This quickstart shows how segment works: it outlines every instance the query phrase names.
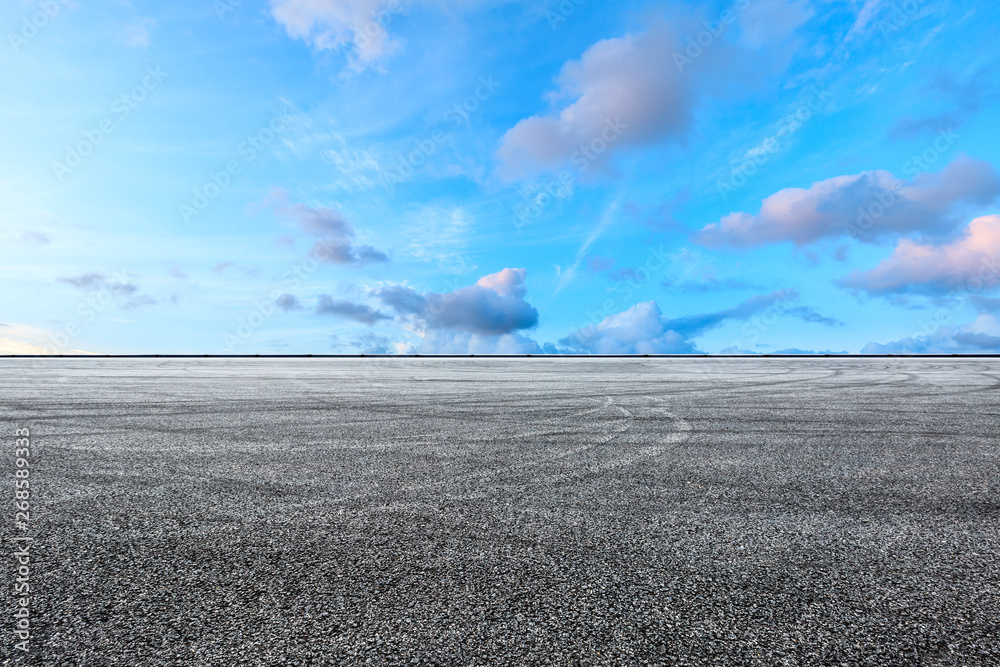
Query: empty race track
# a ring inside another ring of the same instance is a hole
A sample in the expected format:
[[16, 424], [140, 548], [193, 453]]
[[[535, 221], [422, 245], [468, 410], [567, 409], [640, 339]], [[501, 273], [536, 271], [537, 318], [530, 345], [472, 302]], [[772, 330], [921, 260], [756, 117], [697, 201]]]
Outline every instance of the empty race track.
[[14, 507], [15, 428], [31, 428], [31, 652], [27, 659], [14, 655], [15, 594], [2, 596], [0, 664], [63, 665], [411, 664], [1000, 665], [1000, 359], [564, 359], [0, 359], [3, 485], [4, 591], [16, 577]]

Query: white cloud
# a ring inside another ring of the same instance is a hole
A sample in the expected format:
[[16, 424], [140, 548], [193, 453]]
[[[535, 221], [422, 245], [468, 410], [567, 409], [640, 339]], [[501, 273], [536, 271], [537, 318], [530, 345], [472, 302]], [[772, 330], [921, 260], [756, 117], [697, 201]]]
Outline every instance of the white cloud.
[[938, 245], [921, 243], [908, 239], [900, 240], [892, 256], [870, 271], [856, 272], [843, 281], [846, 286], [873, 294], [905, 293], [910, 292], [937, 294], [966, 289], [974, 291], [1000, 286], [1000, 214], [975, 218], [967, 227], [963, 236], [952, 242]]
[[421, 293], [400, 284], [375, 291], [373, 295], [398, 314], [401, 321], [422, 338], [421, 342], [410, 349], [411, 354], [540, 354], [543, 350], [535, 341], [519, 332], [536, 326], [539, 312], [526, 300], [525, 269], [506, 268], [501, 271], [482, 277], [473, 285], [442, 294], [436, 293]]
[[602, 40], [588, 48], [579, 59], [566, 62], [556, 80], [557, 90], [547, 97], [556, 107], [551, 113], [534, 115], [520, 121], [506, 133], [497, 152], [499, 178], [508, 181], [524, 179], [571, 164], [578, 170], [607, 170], [613, 155], [623, 148], [648, 146], [670, 138], [682, 139], [693, 126], [696, 105], [707, 91], [719, 96], [731, 95], [751, 78], [747, 73], [771, 70], [773, 55], [788, 50], [789, 38], [813, 13], [807, 0], [756, 0], [739, 2], [716, 16], [679, 16], [667, 23], [656, 23], [644, 33]]
[[422, 293], [402, 285], [391, 286], [375, 291], [374, 295], [401, 316], [411, 321], [419, 328], [425, 330], [443, 329], [486, 336], [499, 336], [534, 327], [538, 321], [538, 311], [526, 300], [525, 269], [505, 268], [500, 272], [483, 277], [473, 285], [444, 294], [436, 293]]
[[707, 225], [695, 235], [695, 240], [704, 246], [741, 248], [788, 241], [800, 246], [826, 238], [849, 235], [871, 244], [887, 237], [916, 232], [943, 234], [957, 227], [964, 206], [988, 204], [1000, 195], [1000, 176], [989, 163], [961, 156], [938, 173], [922, 172], [909, 181], [899, 180], [887, 171], [870, 171], [855, 175], [838, 176], [814, 183], [808, 188], [787, 188], [767, 197], [762, 203], [759, 213], [735, 212]]
[[559, 89], [552, 99], [573, 99], [554, 116], [532, 116], [519, 122], [507, 132], [497, 153], [500, 163], [499, 175], [506, 180], [515, 180], [560, 167], [569, 161], [581, 169], [605, 164], [617, 147], [640, 145], [685, 133], [692, 124], [692, 110], [696, 97], [694, 71], [681, 72], [673, 59], [673, 52], [684, 49], [677, 33], [664, 25], [643, 34], [603, 40], [590, 47], [579, 60], [567, 62], [558, 78]]
[[402, 10], [402, 0], [271, 0], [272, 16], [284, 26], [290, 37], [301, 39], [318, 50], [345, 49], [352, 55], [354, 67], [361, 68], [395, 51], [401, 45], [398, 41], [390, 37], [387, 28]]
[[946, 310], [939, 310], [934, 317], [920, 320], [920, 330], [910, 336], [886, 343], [871, 342], [862, 349], [862, 353], [879, 354], [914, 354], [937, 353], [944, 354], [967, 353], [1000, 353], [1000, 298], [990, 297], [974, 294], [962, 300], [979, 313], [976, 319], [969, 323], [959, 326], [945, 324], [952, 314]]
[[497, 354], [541, 354], [542, 350], [534, 340], [517, 333], [498, 335], [486, 335], [438, 330], [428, 330], [422, 341], [412, 352], [419, 354], [478, 354], [482, 355]]
[[[1000, 352], [1000, 329], [994, 319], [988, 327], [983, 320], [983, 315], [975, 321], [963, 326], [943, 326], [926, 335], [916, 335], [885, 343], [870, 342], [860, 351], [865, 354], [967, 354]], [[991, 329], [984, 332], [984, 328]]]
[[649, 301], [634, 306], [623, 312], [609, 316], [595, 327], [587, 327], [575, 332], [559, 343], [574, 351], [595, 354], [682, 354], [698, 352], [696, 345], [683, 334], [669, 328], [663, 318], [657, 302]]
[[790, 307], [790, 303], [800, 298], [796, 290], [784, 290], [755, 296], [733, 307], [719, 311], [668, 319], [664, 318], [656, 301], [640, 303], [622, 312], [608, 316], [598, 324], [579, 329], [560, 341], [560, 345], [571, 351], [595, 354], [687, 354], [700, 352], [693, 339], [710, 330], [730, 321], [746, 321], [766, 311], [773, 311], [777, 314], [795, 317], [804, 321], [832, 326], [839, 325], [838, 321], [824, 317], [809, 307]]

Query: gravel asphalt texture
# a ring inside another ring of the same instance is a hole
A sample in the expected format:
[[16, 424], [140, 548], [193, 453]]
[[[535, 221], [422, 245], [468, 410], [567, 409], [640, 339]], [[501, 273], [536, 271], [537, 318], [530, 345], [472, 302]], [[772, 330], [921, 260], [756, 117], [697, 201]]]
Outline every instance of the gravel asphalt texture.
[[[1000, 665], [1000, 360], [982, 359], [406, 359], [1, 359], [3, 537], [0, 664], [5, 665], [764, 665]], [[15, 427], [31, 430], [31, 641], [28, 655], [15, 651], [12, 547]]]

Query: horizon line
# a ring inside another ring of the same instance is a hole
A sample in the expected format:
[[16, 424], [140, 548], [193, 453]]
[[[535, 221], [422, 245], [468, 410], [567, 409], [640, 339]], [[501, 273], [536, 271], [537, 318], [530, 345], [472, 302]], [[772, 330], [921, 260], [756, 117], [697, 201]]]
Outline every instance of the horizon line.
[[20, 358], [49, 359], [69, 358], [73, 359], [134, 358], [225, 358], [243, 359], [264, 358], [309, 358], [330, 359], [347, 358], [402, 359], [425, 358], [429, 359], [444, 358], [549, 358], [558, 359], [619, 358], [628, 359], [657, 358], [686, 359], [709, 358], [740, 358], [744, 359], [765, 358], [981, 358], [999, 358], [1000, 353], [953, 353], [843, 354], [839, 353], [791, 354], [764, 353], [758, 354], [710, 354], [706, 353], [678, 354], [307, 354], [278, 354], [274, 353], [254, 354], [173, 354], [146, 353], [138, 354], [0, 354], [0, 359], [16, 359]]

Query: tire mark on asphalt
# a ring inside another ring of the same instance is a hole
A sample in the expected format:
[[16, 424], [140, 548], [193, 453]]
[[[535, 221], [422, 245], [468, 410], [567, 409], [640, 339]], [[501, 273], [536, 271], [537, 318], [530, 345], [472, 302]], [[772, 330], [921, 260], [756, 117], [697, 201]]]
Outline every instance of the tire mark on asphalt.
[[[616, 404], [613, 398], [605, 397], [604, 404], [545, 421], [580, 420], [585, 416], [611, 412], [613, 419], [605, 419], [592, 424], [604, 429], [588, 434], [588, 443], [509, 465], [423, 482], [389, 488], [367, 490], [335, 498], [317, 499], [318, 504], [371, 502], [370, 511], [383, 511], [391, 505], [410, 505], [408, 501], [392, 500], [378, 504], [378, 499], [388, 493], [418, 494], [429, 491], [440, 491], [449, 500], [465, 500], [491, 493], [498, 488], [513, 491], [545, 488], [562, 480], [600, 473], [645, 462], [665, 453], [688, 439], [692, 431], [690, 423], [659, 405], [624, 406]], [[641, 419], [669, 419], [675, 426], [673, 431], [662, 436], [632, 429], [637, 420], [635, 410], [652, 415]], [[515, 441], [540, 436], [561, 435], [550, 426], [515, 431]], [[611, 458], [589, 464], [575, 460], [610, 445], [618, 448]], [[620, 440], [628, 433], [642, 445], [630, 448]], [[560, 469], [530, 474], [541, 466], [552, 466]], [[644, 445], [652, 436], [660, 438], [659, 442]], [[527, 478], [517, 479], [524, 473], [528, 473]]]
[[[400, 490], [407, 491], [422, 490], [449, 484], [473, 480], [483, 483], [495, 480], [507, 473], [515, 473], [533, 467], [554, 462], [594, 448], [612, 439], [614, 435], [610, 433], [605, 440], [539, 457], [526, 461], [484, 471], [468, 473], [437, 481], [400, 487]], [[607, 396], [604, 404], [595, 408], [586, 409], [580, 412], [546, 420], [546, 422], [578, 419], [601, 411], [613, 404], [613, 400]], [[552, 433], [551, 426], [540, 430], [536, 429], [516, 432], [513, 437], [519, 440], [533, 436], [558, 434], [558, 432]], [[632, 425], [627, 423], [621, 431], [627, 430]]]

